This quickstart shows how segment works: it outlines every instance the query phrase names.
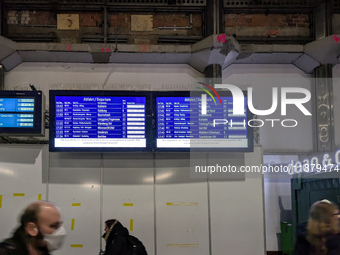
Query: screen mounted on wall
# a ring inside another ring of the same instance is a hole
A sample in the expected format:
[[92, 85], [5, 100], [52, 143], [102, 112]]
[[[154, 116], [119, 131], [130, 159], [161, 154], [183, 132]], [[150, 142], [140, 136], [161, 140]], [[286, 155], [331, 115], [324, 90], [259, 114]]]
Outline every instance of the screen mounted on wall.
[[104, 91], [65, 91], [58, 90], [54, 91], [50, 91], [50, 151], [151, 151], [151, 138], [149, 133], [151, 129], [150, 97], [150, 93], [146, 92]]
[[153, 147], [155, 151], [187, 151], [191, 150], [206, 151], [238, 151], [242, 152], [253, 151], [253, 134], [252, 127], [248, 127], [248, 120], [252, 119], [250, 111], [248, 110], [246, 93], [244, 93], [244, 109], [243, 114], [233, 114], [233, 99], [231, 93], [223, 91], [219, 92], [219, 98], [210, 96], [204, 93], [198, 92], [185, 92], [164, 92], [154, 93], [153, 98], [154, 120], [154, 132]]
[[44, 135], [45, 125], [44, 115], [45, 113], [45, 102], [43, 93], [40, 91], [0, 91], [0, 135], [25, 135], [40, 136]]

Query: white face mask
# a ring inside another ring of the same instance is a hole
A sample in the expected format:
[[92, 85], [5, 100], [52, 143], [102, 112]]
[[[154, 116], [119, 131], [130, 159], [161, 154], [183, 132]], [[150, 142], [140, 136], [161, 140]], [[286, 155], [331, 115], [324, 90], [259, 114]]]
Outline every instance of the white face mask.
[[44, 240], [47, 244], [47, 247], [50, 252], [51, 252], [60, 248], [66, 236], [66, 231], [64, 227], [62, 226], [50, 234], [47, 234], [43, 233], [44, 239]]

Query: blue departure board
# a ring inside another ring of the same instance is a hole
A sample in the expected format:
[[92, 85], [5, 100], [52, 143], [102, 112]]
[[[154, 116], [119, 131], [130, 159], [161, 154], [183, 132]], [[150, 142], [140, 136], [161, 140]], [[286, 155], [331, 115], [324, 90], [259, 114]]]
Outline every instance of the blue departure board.
[[34, 121], [35, 99], [33, 98], [0, 98], [0, 128], [34, 128]]
[[156, 149], [191, 149], [195, 148], [200, 149], [221, 149], [233, 151], [248, 151], [252, 150], [252, 136], [249, 135], [251, 130], [248, 126], [247, 99], [244, 99], [244, 114], [233, 114], [233, 100], [231, 96], [221, 96], [221, 102], [215, 102], [209, 96], [206, 100], [206, 112], [202, 113], [202, 98], [198, 96], [163, 96], [156, 97]]
[[146, 148], [146, 97], [139, 96], [54, 96], [54, 146], [56, 148]]

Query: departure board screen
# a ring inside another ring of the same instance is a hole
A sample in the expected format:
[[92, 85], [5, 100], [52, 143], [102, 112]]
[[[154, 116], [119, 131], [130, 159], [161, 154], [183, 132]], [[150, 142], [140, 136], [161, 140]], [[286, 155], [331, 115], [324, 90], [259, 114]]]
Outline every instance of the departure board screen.
[[213, 149], [231, 151], [250, 151], [253, 149], [251, 128], [248, 125], [247, 99], [244, 97], [244, 114], [233, 114], [233, 100], [232, 96], [220, 96], [221, 103], [214, 100], [210, 97], [206, 99], [206, 107], [205, 112], [202, 112], [202, 98], [199, 96], [168, 96], [164, 95], [156, 97], [156, 148], [160, 150], [173, 149]]
[[34, 124], [34, 110], [35, 98], [0, 98], [0, 127], [11, 128], [33, 128]]
[[[89, 148], [125, 149], [134, 148], [147, 149], [147, 124], [148, 120], [147, 115], [147, 96], [135, 96], [109, 95], [113, 92], [101, 92], [96, 93], [100, 95], [56, 95], [52, 97], [54, 111], [53, 120], [53, 148], [57, 149], [70, 148], [84, 149]], [[78, 94], [83, 93], [78, 91]]]
[[44, 135], [45, 125], [44, 121], [45, 107], [45, 102], [43, 93], [40, 91], [0, 91], [0, 135], [27, 135], [40, 136]]

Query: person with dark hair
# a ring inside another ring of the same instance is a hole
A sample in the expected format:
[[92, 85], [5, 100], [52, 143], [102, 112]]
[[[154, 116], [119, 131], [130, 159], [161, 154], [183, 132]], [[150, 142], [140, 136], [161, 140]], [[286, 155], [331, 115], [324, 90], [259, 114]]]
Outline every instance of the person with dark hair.
[[60, 211], [55, 205], [49, 202], [38, 201], [31, 204], [25, 209], [20, 219], [20, 226], [15, 231], [12, 237], [0, 243], [0, 255], [48, 255], [50, 251], [56, 250], [61, 247], [63, 241], [66, 233], [64, 228], [62, 225]]
[[338, 206], [331, 202], [327, 200], [323, 200], [314, 203], [311, 207], [309, 212], [309, 216], [308, 223], [304, 225], [306, 228], [300, 226], [298, 233], [296, 245], [295, 246], [294, 255], [340, 255], [340, 247], [339, 210]]
[[105, 251], [104, 255], [123, 255], [127, 254], [128, 246], [128, 242], [127, 237], [129, 234], [128, 230], [117, 220], [115, 219], [110, 219], [105, 222], [105, 227], [104, 231], [105, 231], [104, 235], [102, 236], [105, 240], [106, 242]]
[[139, 239], [133, 236], [129, 235], [129, 231], [116, 219], [110, 219], [105, 222], [105, 230], [104, 228], [105, 233], [102, 237], [105, 239], [106, 243], [105, 251], [104, 255], [148, 255], [143, 244]]

